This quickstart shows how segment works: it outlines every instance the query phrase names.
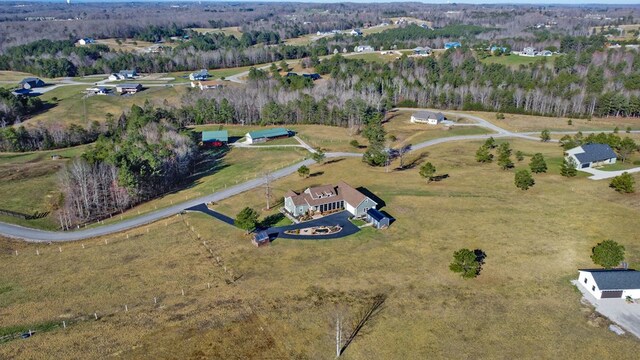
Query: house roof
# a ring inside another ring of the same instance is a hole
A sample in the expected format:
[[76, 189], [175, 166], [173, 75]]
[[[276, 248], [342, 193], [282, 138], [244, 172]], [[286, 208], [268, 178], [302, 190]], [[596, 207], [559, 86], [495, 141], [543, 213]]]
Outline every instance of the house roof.
[[266, 231], [262, 231], [257, 233], [253, 236], [255, 241], [260, 243], [264, 242], [269, 241], [270, 238], [268, 233]]
[[640, 289], [640, 271], [620, 269], [580, 269], [579, 271], [591, 273], [596, 283], [599, 290], [617, 290]]
[[415, 113], [414, 112], [413, 117], [419, 119], [435, 119], [442, 120], [444, 119], [444, 115], [440, 112], [436, 113], [431, 111], [419, 111]]
[[22, 79], [19, 84], [23, 84], [37, 82], [41, 82], [42, 80], [38, 78], [34, 77], [28, 77], [23, 79]]
[[136, 74], [136, 70], [135, 69], [133, 70], [122, 70], [118, 73], [121, 74], [130, 75], [134, 75]]
[[142, 87], [142, 85], [138, 83], [122, 83], [124, 84], [120, 84], [116, 85], [116, 87], [121, 88], [133, 89], [135, 88]]
[[203, 131], [202, 134], [202, 141], [204, 142], [215, 141], [228, 142], [228, 131], [226, 130], [220, 130], [218, 131]]
[[194, 72], [190, 75], [195, 76], [204, 76], [206, 77], [210, 76], [207, 70], [206, 69], [202, 69], [196, 72]]
[[316, 206], [331, 202], [344, 201], [355, 208], [368, 198], [368, 197], [345, 182], [341, 181], [335, 185], [325, 185], [308, 188], [302, 193], [298, 194], [292, 191], [288, 191], [285, 195], [285, 197], [290, 197], [296, 206], [303, 205]]
[[289, 130], [288, 130], [284, 128], [271, 128], [273, 129], [268, 129], [249, 132], [248, 133], [247, 135], [253, 139], [262, 138], [268, 138], [285, 136], [289, 136]]
[[585, 144], [581, 146], [583, 153], [576, 153], [575, 156], [580, 163], [584, 163], [595, 162], [616, 158], [616, 155], [609, 145], [605, 144]]
[[385, 218], [390, 218], [378, 210], [374, 208], [370, 208], [369, 210], [368, 208], [367, 214], [372, 218], [377, 221], [380, 221], [384, 219]]

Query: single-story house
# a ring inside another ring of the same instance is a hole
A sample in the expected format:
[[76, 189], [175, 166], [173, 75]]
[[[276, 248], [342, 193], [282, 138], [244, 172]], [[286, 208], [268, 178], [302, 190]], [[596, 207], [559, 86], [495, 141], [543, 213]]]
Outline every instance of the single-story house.
[[115, 81], [120, 80], [124, 80], [125, 78], [124, 76], [118, 73], [113, 73], [109, 75], [108, 80]]
[[89, 94], [100, 95], [107, 95], [110, 91], [112, 89], [102, 86], [94, 86], [96, 87], [91, 87], [86, 89], [86, 92]]
[[448, 42], [444, 44], [444, 48], [447, 49], [456, 48], [461, 47], [461, 43], [459, 42]]
[[419, 111], [411, 115], [410, 122], [415, 123], [428, 123], [426, 124], [436, 125], [444, 120], [445, 120], [445, 116], [439, 112], [437, 113], [429, 111]]
[[218, 131], [203, 131], [201, 137], [202, 135], [202, 145], [209, 147], [220, 147], [225, 146], [228, 142], [228, 130], [220, 130]]
[[211, 76], [206, 69], [202, 69], [202, 70], [195, 72], [191, 73], [189, 76], [189, 80], [194, 81], [199, 81], [206, 80]]
[[252, 243], [257, 247], [268, 246], [270, 243], [270, 238], [267, 232], [265, 231], [260, 231], [262, 232], [255, 233], [252, 238]]
[[525, 56], [532, 57], [536, 55], [536, 51], [534, 47], [526, 47], [518, 54], [521, 56]]
[[507, 48], [505, 47], [499, 46], [495, 46], [495, 45], [490, 47], [490, 52], [492, 53], [498, 50], [499, 50], [504, 53], [507, 52]]
[[610, 146], [606, 144], [583, 144], [583, 145], [570, 149], [565, 152], [565, 157], [573, 159], [577, 169], [601, 166], [607, 164], [612, 164], [616, 162], [617, 156]]
[[293, 133], [289, 130], [284, 128], [271, 128], [273, 129], [268, 129], [249, 132], [246, 135], [246, 139], [249, 144], [259, 143], [280, 138], [290, 137]]
[[92, 38], [83, 38], [78, 40], [78, 44], [82, 45], [86, 45], [95, 43], [95, 40]]
[[545, 50], [541, 52], [538, 54], [541, 56], [552, 56], [553, 54], [552, 52], [548, 50]]
[[223, 83], [221, 81], [213, 80], [209, 80], [207, 81], [192, 81], [191, 83], [191, 87], [194, 88], [198, 87], [200, 90], [211, 89], [215, 89], [224, 87]]
[[20, 81], [19, 86], [23, 89], [30, 89], [40, 87], [42, 87], [46, 85], [44, 81], [38, 78], [32, 77], [28, 77]]
[[362, 32], [359, 28], [355, 28], [357, 29], [354, 29], [350, 31], [350, 35], [355, 36], [362, 36], [363, 33]]
[[360, 53], [363, 52], [373, 52], [374, 50], [375, 49], [371, 46], [367, 45], [359, 45], [354, 48], [354, 52]]
[[314, 213], [318, 212], [322, 213], [346, 210], [354, 216], [359, 217], [365, 216], [368, 210], [377, 206], [376, 202], [368, 197], [345, 182], [341, 181], [336, 185], [325, 185], [308, 188], [299, 194], [291, 190], [286, 193], [284, 198], [285, 210], [295, 217], [301, 216], [310, 212]]
[[640, 298], [640, 271], [623, 269], [579, 269], [579, 274], [578, 283], [597, 299], [614, 298], [625, 298], [628, 296], [635, 299]]
[[430, 47], [417, 47], [413, 49], [414, 55], [421, 56], [428, 56], [431, 54], [432, 50]]
[[391, 218], [385, 215], [385, 214], [374, 208], [369, 208], [366, 214], [366, 218], [368, 222], [372, 223], [372, 225], [378, 229], [385, 228], [389, 227]]
[[132, 79], [136, 77], [138, 75], [136, 70], [134, 69], [132, 70], [121, 70], [119, 73], [120, 77], [121, 75], [123, 79]]
[[291, 76], [301, 76], [305, 78], [309, 78], [313, 80], [313, 81], [318, 80], [322, 77], [320, 75], [316, 73], [312, 73], [310, 74], [306, 73], [300, 74], [292, 72], [288, 72], [286, 76], [288, 77]]
[[122, 84], [118, 84], [116, 87], [116, 91], [119, 93], [136, 93], [141, 90], [142, 90], [142, 85], [138, 83], [138, 84], [129, 83], [126, 83]]

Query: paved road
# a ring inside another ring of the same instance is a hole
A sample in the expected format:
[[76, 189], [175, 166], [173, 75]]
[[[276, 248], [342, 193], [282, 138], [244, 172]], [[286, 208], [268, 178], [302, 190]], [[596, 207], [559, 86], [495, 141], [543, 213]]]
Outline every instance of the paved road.
[[[0, 222], [0, 235], [10, 237], [22, 239], [33, 242], [58, 242], [79, 240], [121, 232], [147, 224], [179, 213], [189, 208], [212, 201], [217, 202], [264, 185], [264, 179], [260, 178], [248, 181], [211, 194], [162, 209], [119, 222], [93, 228], [64, 232], [56, 232], [39, 230]], [[493, 130], [495, 134], [456, 136], [435, 139], [412, 145], [412, 151], [443, 143], [455, 141], [478, 140], [486, 139], [490, 137], [499, 138], [513, 137], [530, 140], [539, 141], [539, 137], [510, 132], [495, 125], [479, 117], [447, 111], [447, 114], [464, 117], [476, 121], [478, 125]], [[271, 173], [273, 180], [287, 176], [296, 172], [301, 165], [311, 166], [314, 162], [311, 158]], [[326, 158], [353, 157], [362, 157], [361, 153], [339, 152], [325, 153]]]

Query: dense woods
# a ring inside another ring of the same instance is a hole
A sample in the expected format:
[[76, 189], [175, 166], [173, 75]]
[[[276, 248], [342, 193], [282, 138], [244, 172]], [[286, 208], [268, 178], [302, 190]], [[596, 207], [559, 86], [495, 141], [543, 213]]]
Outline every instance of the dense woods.
[[181, 133], [170, 114], [161, 109], [145, 108], [133, 106], [130, 112], [113, 123], [109, 132], [100, 136], [94, 145], [80, 158], [72, 162], [61, 174], [61, 194], [58, 214], [61, 227], [66, 229], [76, 224], [96, 220], [124, 210], [142, 201], [150, 199], [171, 189], [185, 180], [192, 170], [192, 165], [198, 154], [189, 133]]

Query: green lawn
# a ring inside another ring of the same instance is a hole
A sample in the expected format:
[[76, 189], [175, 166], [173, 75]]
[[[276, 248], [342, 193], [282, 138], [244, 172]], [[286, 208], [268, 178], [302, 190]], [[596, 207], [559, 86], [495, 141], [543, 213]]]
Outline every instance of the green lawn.
[[635, 165], [630, 161], [628, 160], [624, 163], [618, 160], [616, 163], [602, 166], [597, 168], [600, 170], [607, 171], [612, 171], [627, 170], [635, 168], [640, 166], [640, 165]]

